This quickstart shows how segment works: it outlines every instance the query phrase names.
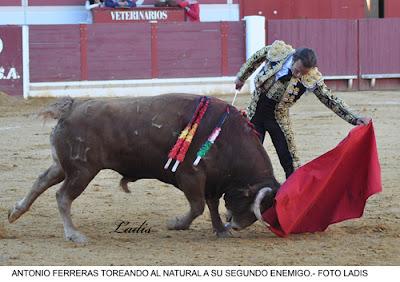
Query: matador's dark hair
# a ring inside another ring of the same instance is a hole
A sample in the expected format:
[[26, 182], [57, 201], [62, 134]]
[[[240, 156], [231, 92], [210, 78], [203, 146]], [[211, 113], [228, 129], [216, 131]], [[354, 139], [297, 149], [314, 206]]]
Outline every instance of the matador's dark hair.
[[293, 61], [301, 60], [301, 61], [306, 68], [311, 68], [317, 66], [317, 58], [316, 54], [314, 50], [309, 48], [298, 48], [293, 55]]

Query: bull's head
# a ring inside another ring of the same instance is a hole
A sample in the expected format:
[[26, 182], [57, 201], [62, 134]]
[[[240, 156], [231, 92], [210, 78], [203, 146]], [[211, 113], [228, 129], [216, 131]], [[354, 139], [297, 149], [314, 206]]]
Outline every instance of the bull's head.
[[261, 214], [273, 205], [273, 201], [277, 191], [278, 187], [274, 182], [273, 185], [265, 186], [267, 185], [256, 185], [247, 187], [247, 189], [234, 189], [225, 193], [224, 199], [226, 207], [228, 211], [227, 222], [228, 220], [227, 227], [236, 230], [244, 229], [254, 223], [258, 219], [264, 223]]

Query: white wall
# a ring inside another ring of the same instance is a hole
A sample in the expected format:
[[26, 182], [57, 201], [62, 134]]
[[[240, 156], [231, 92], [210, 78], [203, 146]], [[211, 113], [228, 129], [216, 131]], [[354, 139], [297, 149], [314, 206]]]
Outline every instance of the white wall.
[[239, 5], [237, 4], [202, 4], [204, 5], [200, 5], [200, 20], [206, 22], [230, 21], [239, 21]]
[[[30, 83], [28, 92], [24, 98], [37, 97], [60, 97], [64, 96], [79, 97], [119, 97], [128, 96], [132, 97], [145, 96], [151, 96], [169, 93], [190, 93], [204, 95], [211, 95], [215, 94], [222, 95], [230, 95], [233, 99], [235, 91], [234, 86], [235, 77], [203, 77], [199, 78], [160, 79], [129, 80], [95, 81], [59, 82]], [[247, 82], [241, 93], [248, 93], [248, 83]]]
[[[261, 16], [248, 16], [243, 19], [246, 21], [246, 59], [248, 59], [256, 52], [265, 46], [265, 34], [266, 36], [265, 27], [265, 17]], [[256, 75], [264, 65], [264, 63], [259, 66], [257, 70], [253, 72], [253, 73], [248, 80], [250, 81], [250, 90], [252, 93], [255, 89], [254, 79]]]
[[[26, 16], [27, 24], [72, 24], [87, 23], [88, 16], [88, 12], [84, 6], [34, 6], [26, 8]], [[0, 7], [0, 25], [20, 25], [24, 24], [24, 7]]]

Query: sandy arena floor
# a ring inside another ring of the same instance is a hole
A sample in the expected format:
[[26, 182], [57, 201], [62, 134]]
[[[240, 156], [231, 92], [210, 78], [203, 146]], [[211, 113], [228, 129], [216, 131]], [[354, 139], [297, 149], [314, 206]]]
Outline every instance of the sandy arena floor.
[[[348, 221], [331, 226], [324, 233], [293, 235], [285, 239], [279, 238], [259, 223], [235, 234], [237, 238], [219, 239], [213, 234], [208, 210], [192, 224], [191, 229], [186, 231], [170, 231], [166, 229], [166, 221], [176, 215], [186, 212], [188, 205], [184, 195], [176, 188], [154, 180], [143, 180], [129, 184], [132, 194], [123, 193], [118, 186], [120, 176], [112, 171], [102, 171], [72, 206], [74, 224], [91, 240], [83, 246], [64, 241], [62, 225], [55, 198], [57, 187], [50, 188], [36, 201], [28, 212], [12, 225], [7, 222], [7, 210], [28, 191], [38, 175], [52, 163], [50, 155], [49, 134], [54, 122], [45, 124], [34, 115], [51, 100], [38, 100], [25, 101], [0, 94], [0, 265], [400, 265], [400, 194], [399, 190], [400, 176], [400, 92], [351, 92], [337, 94], [355, 109], [366, 115], [373, 116], [382, 169], [383, 193], [374, 196], [368, 201], [364, 215], [361, 219]], [[298, 147], [303, 162], [307, 162], [332, 148], [346, 136], [351, 127], [326, 108], [312, 95], [306, 95], [291, 110]], [[117, 221], [129, 221], [131, 227], [137, 227], [145, 221], [151, 232], [140, 234], [113, 234]], [[265, 146], [272, 159], [276, 174], [281, 182], [285, 178], [271, 143], [267, 138]], [[243, 109], [249, 96], [242, 95], [236, 104]], [[233, 97], [222, 97], [230, 102]]]

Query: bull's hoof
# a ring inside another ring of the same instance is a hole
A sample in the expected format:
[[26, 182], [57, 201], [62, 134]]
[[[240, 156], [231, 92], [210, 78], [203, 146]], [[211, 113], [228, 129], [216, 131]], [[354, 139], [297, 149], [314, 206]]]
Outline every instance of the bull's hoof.
[[65, 237], [67, 241], [71, 241], [78, 244], [84, 244], [88, 243], [88, 240], [86, 236], [82, 234], [77, 231], [73, 232], [75, 233], [71, 233], [65, 236]]
[[167, 224], [167, 228], [170, 230], [185, 230], [189, 229], [190, 224], [187, 223], [184, 219], [177, 217], [176, 218], [169, 220]]
[[15, 206], [9, 209], [8, 214], [8, 219], [9, 223], [12, 223], [16, 221], [24, 212], [22, 209], [17, 208], [16, 204]]
[[220, 238], [234, 238], [234, 236], [230, 230], [223, 230], [225, 231], [216, 232], [217, 237]]

